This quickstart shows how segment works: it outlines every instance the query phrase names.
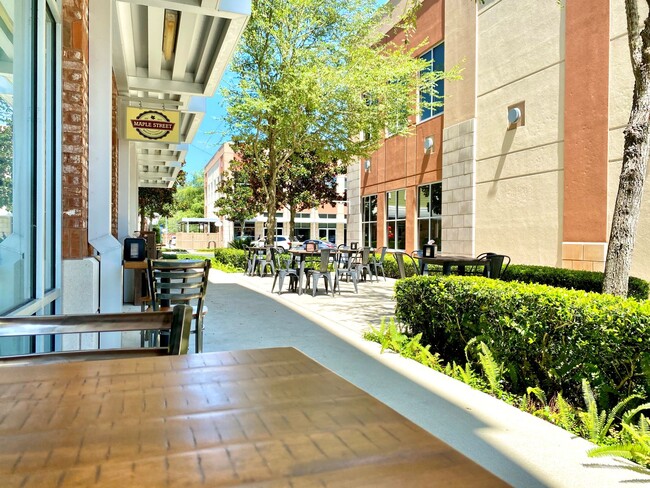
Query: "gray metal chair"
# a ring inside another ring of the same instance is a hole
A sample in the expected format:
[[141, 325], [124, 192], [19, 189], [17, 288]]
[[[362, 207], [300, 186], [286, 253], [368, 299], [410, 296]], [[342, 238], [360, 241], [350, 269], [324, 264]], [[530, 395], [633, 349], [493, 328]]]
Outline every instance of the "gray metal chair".
[[299, 276], [299, 270], [291, 267], [293, 259], [288, 252], [283, 250], [281, 247], [276, 250], [276, 264], [274, 280], [271, 292], [275, 289], [276, 282], [278, 282], [278, 294], [282, 294], [282, 289], [285, 278], [289, 276], [289, 290], [295, 290], [297, 288]]
[[333, 290], [333, 293], [338, 284], [339, 293], [340, 295], [340, 283], [342, 278], [346, 278], [346, 281], [352, 280], [354, 285], [355, 293], [358, 293], [358, 283], [360, 276], [359, 269], [356, 262], [358, 258], [359, 250], [351, 251], [348, 256], [346, 253], [339, 253], [338, 256], [335, 269], [335, 278]]
[[162, 311], [171, 310], [174, 304], [184, 304], [192, 306], [192, 317], [195, 323], [195, 328], [190, 332], [195, 334], [195, 351], [198, 353], [202, 352], [203, 342], [203, 320], [208, 311], [204, 303], [204, 299], [207, 288], [209, 271], [211, 266], [211, 260], [149, 260], [148, 267], [148, 273], [151, 298], [151, 310], [156, 311]]
[[333, 296], [334, 296], [334, 287], [332, 280], [331, 272], [329, 267], [330, 263], [330, 249], [321, 250], [320, 259], [320, 264], [318, 268], [308, 270], [307, 275], [307, 285], [308, 287], [311, 279], [312, 292], [312, 296], [316, 295], [318, 281], [321, 277], [324, 279], [326, 295], [328, 291], [328, 284]]
[[414, 274], [419, 276], [420, 272], [420, 268], [418, 264], [412, 256], [404, 252], [400, 251], [393, 252], [393, 254], [397, 263], [400, 278], [405, 278], [409, 276], [406, 270], [405, 255], [410, 262], [410, 263], [414, 269]]
[[381, 252], [379, 259], [374, 258], [370, 261], [370, 265], [372, 268], [374, 273], [378, 281], [378, 272], [380, 269], [385, 281], [386, 281], [384, 266], [384, 262], [387, 251], [387, 246], [383, 246]]

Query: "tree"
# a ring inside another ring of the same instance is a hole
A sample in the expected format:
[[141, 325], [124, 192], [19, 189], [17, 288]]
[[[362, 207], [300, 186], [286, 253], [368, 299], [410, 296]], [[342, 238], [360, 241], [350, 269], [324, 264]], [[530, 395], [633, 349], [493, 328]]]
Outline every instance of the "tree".
[[[603, 291], [615, 295], [626, 296], [641, 205], [650, 149], [650, 14], [641, 25], [637, 0], [624, 0], [627, 20], [628, 41], [634, 78], [634, 87], [632, 105], [628, 124], [624, 132], [624, 152], [617, 196], [614, 209], [604, 275]], [[650, 7], [650, 0], [645, 1]]]
[[[458, 76], [458, 73], [423, 72], [426, 63], [413, 54], [419, 47], [385, 42], [378, 26], [388, 7], [377, 13], [374, 0], [288, 0], [281, 2], [273, 0], [254, 0], [250, 21], [244, 33], [232, 67], [238, 79], [238, 86], [224, 92], [228, 105], [228, 123], [234, 138], [249, 146], [252, 156], [250, 173], [259, 176], [268, 216], [267, 230], [268, 238], [273, 239], [276, 227], [275, 212], [278, 207], [278, 187], [283, 175], [291, 173], [292, 157], [297, 154], [312, 154], [316, 161], [339, 161], [346, 166], [356, 158], [366, 156], [379, 147], [381, 134], [388, 125], [403, 119], [396, 132], [407, 133], [410, 128], [405, 119], [417, 113], [416, 90], [421, 87], [435, 95], [435, 82], [443, 77]], [[433, 96], [431, 105], [440, 104]], [[359, 137], [362, 132], [370, 137]]]
[[337, 176], [343, 173], [346, 169], [337, 161], [320, 161], [316, 159], [314, 153], [310, 154], [293, 154], [288, 167], [288, 172], [282, 179], [279, 201], [290, 210], [290, 219], [289, 236], [295, 236], [295, 217], [297, 212], [324, 204], [335, 204], [336, 201], [345, 200], [345, 195], [338, 194], [336, 184]]
[[199, 172], [195, 172], [190, 181], [179, 185], [174, 195], [174, 217], [178, 219], [185, 217], [204, 217], [204, 180], [203, 175]]
[[246, 221], [264, 210], [261, 185], [256, 175], [250, 172], [252, 166], [247, 152], [244, 145], [235, 142], [233, 145], [237, 158], [231, 161], [229, 170], [224, 173], [223, 178], [217, 189], [222, 196], [215, 201], [216, 213], [235, 223], [239, 223], [242, 230]]
[[150, 223], [153, 219], [155, 214], [162, 216], [170, 216], [172, 211], [174, 202], [174, 192], [176, 191], [175, 184], [173, 188], [156, 188], [140, 187], [138, 190], [138, 199], [140, 214], [140, 231], [146, 231], [146, 217], [149, 217]]

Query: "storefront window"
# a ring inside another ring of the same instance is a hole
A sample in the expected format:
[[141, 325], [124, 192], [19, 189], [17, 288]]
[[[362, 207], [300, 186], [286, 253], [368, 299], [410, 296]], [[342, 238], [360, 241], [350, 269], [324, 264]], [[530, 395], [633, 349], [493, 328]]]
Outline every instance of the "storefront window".
[[363, 197], [363, 218], [362, 222], [363, 236], [363, 241], [362, 245], [373, 248], [377, 248], [377, 196], [375, 195]]
[[0, 131], [0, 237], [0, 280], [0, 313], [5, 314], [35, 297], [34, 255], [36, 210], [34, 204], [35, 156], [34, 151], [35, 141], [34, 84], [35, 74], [33, 52], [33, 34], [31, 1], [14, 0], [1, 4], [8, 15], [0, 17], [0, 35], [5, 39], [0, 45]]
[[[60, 2], [53, 0], [32, 1], [22, 0], [0, 0], [0, 291], [0, 315], [22, 315], [56, 313], [60, 294], [60, 194], [60, 150], [58, 133], [60, 125], [60, 75], [58, 69], [61, 57], [60, 36]], [[32, 342], [22, 338], [0, 340], [0, 355], [49, 350], [51, 341], [43, 339]]]
[[432, 184], [420, 186], [418, 190], [418, 243], [420, 249], [432, 239], [437, 245], [438, 250], [442, 250], [441, 234], [442, 212], [442, 202], [441, 183], [434, 183]]
[[401, 190], [386, 192], [386, 207], [387, 211], [386, 230], [387, 245], [389, 248], [402, 250], [405, 249], [406, 221], [406, 190]]

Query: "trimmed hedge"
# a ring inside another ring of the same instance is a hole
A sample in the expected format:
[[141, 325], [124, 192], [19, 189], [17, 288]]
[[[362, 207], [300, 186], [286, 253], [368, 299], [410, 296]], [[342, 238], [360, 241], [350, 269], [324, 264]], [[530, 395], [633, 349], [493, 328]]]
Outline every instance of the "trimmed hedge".
[[486, 343], [499, 363], [503, 363], [516, 393], [524, 393], [527, 386], [540, 386], [549, 398], [558, 391], [575, 404], [582, 404], [581, 380], [586, 377], [597, 393], [603, 406], [611, 406], [631, 393], [650, 394], [650, 382], [646, 373], [650, 370], [650, 303], [606, 295], [533, 284], [506, 282], [478, 277], [426, 276], [410, 278], [396, 282], [396, 316], [413, 334], [422, 333], [424, 343], [431, 345], [432, 352], [438, 352], [447, 361], [466, 362], [465, 348], [474, 337]]
[[[570, 289], [582, 290], [590, 292], [602, 292], [604, 274], [601, 272], [595, 272], [565, 269], [546, 266], [520, 265], [510, 265], [501, 279], [505, 281], [518, 281], [526, 283], [534, 283], [543, 284]], [[641, 300], [647, 299], [650, 291], [650, 285], [647, 281], [634, 277], [630, 277], [628, 283], [628, 297], [632, 297]]]
[[246, 251], [238, 249], [224, 248], [216, 248], [214, 251], [214, 258], [216, 262], [221, 263], [236, 269], [237, 272], [242, 272], [246, 269], [247, 257]]

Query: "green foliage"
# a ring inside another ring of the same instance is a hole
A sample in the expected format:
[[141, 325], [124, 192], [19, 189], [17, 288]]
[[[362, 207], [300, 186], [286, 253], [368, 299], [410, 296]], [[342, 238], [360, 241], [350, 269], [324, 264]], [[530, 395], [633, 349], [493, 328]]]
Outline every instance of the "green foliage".
[[[599, 447], [590, 450], [588, 454], [593, 457], [600, 456], [619, 456], [633, 461], [642, 466], [636, 470], [645, 474], [650, 474], [650, 421], [640, 412], [650, 409], [650, 403], [646, 403], [624, 413], [622, 417], [622, 430], [619, 436], [618, 442], [613, 444]], [[640, 413], [638, 422], [634, 425], [633, 418]]]
[[394, 351], [407, 358], [413, 359], [435, 370], [441, 371], [439, 355], [430, 353], [430, 347], [421, 344], [421, 335], [410, 337], [401, 330], [392, 318], [387, 322], [382, 318], [379, 329], [373, 328], [364, 334], [365, 339], [377, 342], [381, 345], [381, 353], [388, 349]]
[[587, 410], [579, 414], [581, 420], [584, 427], [585, 437], [589, 440], [598, 444], [602, 444], [607, 436], [619, 412], [631, 401], [635, 399], [642, 398], [641, 395], [631, 395], [622, 400], [615, 405], [608, 414], [605, 410], [599, 412], [596, 400], [588, 381], [583, 378], [582, 387], [584, 400]]
[[[518, 265], [510, 265], [501, 279], [505, 281], [517, 281], [527, 283], [535, 283], [571, 289], [582, 290], [592, 292], [602, 292], [603, 284], [604, 274], [600, 272], [595, 272], [565, 269], [546, 266]], [[633, 277], [629, 277], [628, 288], [628, 297], [633, 297], [643, 301], [648, 298], [650, 287], [650, 283], [639, 278]]]
[[183, 184], [179, 184], [174, 195], [174, 218], [180, 221], [183, 217], [188, 218], [199, 218], [204, 216], [204, 190], [203, 175], [198, 172], [193, 174], [191, 179], [185, 181]]
[[244, 250], [232, 248], [216, 248], [214, 251], [214, 261], [220, 265], [222, 265], [230, 272], [243, 272], [246, 268], [247, 256]]
[[460, 362], [464, 357], [464, 349], [472, 339], [483, 341], [493, 353], [496, 361], [505, 365], [505, 373], [514, 392], [523, 393], [528, 385], [537, 385], [552, 396], [560, 392], [573, 404], [581, 403], [580, 385], [583, 379], [589, 380], [602, 407], [613, 405], [629, 395], [637, 393], [648, 396], [650, 383], [644, 371], [650, 359], [647, 345], [650, 341], [650, 303], [606, 295], [539, 285], [500, 281], [477, 277], [430, 276], [408, 278], [396, 282], [396, 318], [414, 334], [422, 333], [424, 342], [446, 359]]
[[174, 206], [174, 194], [176, 191], [176, 184], [171, 188], [158, 188], [138, 187], [138, 200], [141, 222], [141, 230], [144, 230], [145, 222], [145, 217], [149, 217], [152, 221], [155, 213], [163, 217], [170, 216]]

